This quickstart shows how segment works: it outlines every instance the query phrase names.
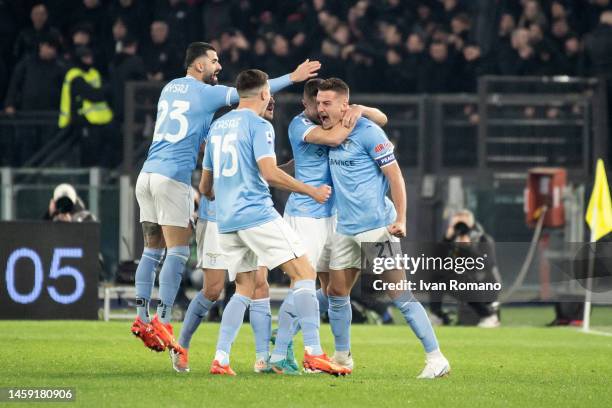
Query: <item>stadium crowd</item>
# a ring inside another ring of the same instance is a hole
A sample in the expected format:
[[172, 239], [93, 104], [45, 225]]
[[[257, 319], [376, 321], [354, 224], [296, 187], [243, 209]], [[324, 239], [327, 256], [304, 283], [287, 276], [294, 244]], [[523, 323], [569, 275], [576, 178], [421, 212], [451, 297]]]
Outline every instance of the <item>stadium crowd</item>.
[[[87, 158], [102, 147], [103, 134], [116, 132], [123, 119], [124, 83], [130, 80], [166, 81], [184, 75], [183, 50], [192, 40], [207, 40], [217, 48], [223, 69], [218, 77], [221, 83], [232, 83], [240, 70], [250, 67], [262, 69], [272, 77], [279, 76], [307, 57], [322, 61], [321, 77], [337, 76], [346, 79], [354, 92], [421, 93], [475, 92], [479, 75], [604, 75], [612, 78], [612, 0], [273, 0], [60, 0], [32, 1], [0, 0], [0, 112], [11, 115], [17, 112], [62, 111], [59, 128], [72, 125], [74, 137], [86, 141], [81, 165], [91, 164]], [[107, 109], [106, 119], [96, 118], [107, 128], [73, 129], [80, 124], [94, 124], [95, 120], [80, 113], [78, 98], [91, 100], [97, 110]], [[71, 66], [82, 69], [66, 92], [61, 90]], [[61, 102], [62, 93], [78, 97], [72, 105]], [[81, 81], [93, 66], [100, 73]], [[120, 148], [115, 136], [112, 151]], [[18, 165], [23, 160], [16, 158], [11, 162]], [[86, 85], [101, 82], [97, 88]]]

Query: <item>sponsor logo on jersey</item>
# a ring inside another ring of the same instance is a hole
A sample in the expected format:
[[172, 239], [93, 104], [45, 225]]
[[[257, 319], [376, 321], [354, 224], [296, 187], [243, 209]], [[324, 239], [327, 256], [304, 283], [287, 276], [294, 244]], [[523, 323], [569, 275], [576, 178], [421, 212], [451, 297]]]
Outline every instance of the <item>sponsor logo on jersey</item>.
[[353, 160], [346, 160], [334, 159], [330, 158], [329, 161], [330, 165], [335, 165], [347, 167], [355, 166], [355, 161]]
[[385, 143], [376, 145], [374, 149], [375, 153], [379, 153], [389, 147], [393, 147], [392, 146], [391, 142], [387, 142]]

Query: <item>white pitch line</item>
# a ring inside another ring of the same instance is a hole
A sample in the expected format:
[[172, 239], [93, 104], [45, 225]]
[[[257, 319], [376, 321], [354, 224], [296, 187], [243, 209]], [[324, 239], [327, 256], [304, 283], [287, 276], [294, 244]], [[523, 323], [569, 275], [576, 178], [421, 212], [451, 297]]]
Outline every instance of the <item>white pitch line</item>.
[[587, 334], [592, 334], [606, 336], [612, 337], [612, 333], [595, 330], [590, 330], [586, 331], [582, 330], [578, 330], [581, 332]]

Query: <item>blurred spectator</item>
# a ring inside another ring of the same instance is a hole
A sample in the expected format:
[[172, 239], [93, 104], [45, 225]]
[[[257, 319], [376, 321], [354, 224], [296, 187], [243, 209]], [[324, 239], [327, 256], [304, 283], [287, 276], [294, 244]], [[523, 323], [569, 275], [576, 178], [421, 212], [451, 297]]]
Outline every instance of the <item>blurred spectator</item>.
[[[4, 111], [8, 114], [13, 114], [17, 112], [57, 111], [60, 101], [60, 94], [66, 68], [56, 55], [59, 44], [49, 33], [49, 38], [41, 37], [38, 44], [39, 52], [35, 55], [25, 56], [14, 69], [7, 94]], [[15, 127], [15, 136], [11, 145], [10, 164], [15, 165], [20, 165], [30, 157], [51, 134], [55, 129], [44, 130], [33, 126]]]
[[154, 18], [156, 20], [163, 20], [167, 22], [169, 26], [170, 37], [170, 41], [181, 50], [185, 49], [190, 42], [197, 38], [195, 26], [195, 14], [186, 3], [184, 0], [156, 0], [156, 12]]
[[324, 39], [321, 44], [321, 48], [318, 55], [316, 53], [316, 59], [320, 61], [322, 65], [320, 76], [323, 77], [344, 77], [344, 64], [341, 58], [341, 46], [336, 42], [330, 39]]
[[451, 23], [451, 33], [448, 38], [448, 42], [453, 45], [456, 52], [461, 52], [466, 42], [470, 40], [471, 21], [469, 15], [465, 13], [461, 13], [452, 18]]
[[581, 53], [581, 44], [579, 38], [575, 35], [569, 35], [566, 39], [563, 45], [563, 55], [560, 64], [560, 73], [571, 76], [580, 76], [585, 74], [584, 63], [584, 59]]
[[252, 47], [251, 61], [248, 65], [254, 68], [260, 69], [267, 73], [269, 71], [268, 67], [269, 57], [268, 48], [268, 44], [265, 38], [261, 37], [257, 37]]
[[110, 19], [107, 7], [101, 0], [82, 0], [81, 3], [73, 13], [73, 25], [88, 25], [90, 28], [90, 35], [92, 43], [100, 44], [104, 43], [110, 35], [109, 26], [110, 28]]
[[511, 44], [512, 50], [507, 54], [503, 60], [500, 60], [500, 72], [504, 75], [532, 75], [537, 69], [537, 63], [534, 50], [530, 42], [530, 31], [524, 28], [519, 28], [512, 33]]
[[143, 43], [147, 37], [147, 29], [148, 25], [151, 20], [151, 9], [148, 1], [144, 0], [114, 0], [110, 8], [109, 14], [113, 21], [121, 20], [131, 33], [136, 36], [140, 43]]
[[523, 13], [520, 18], [518, 26], [522, 28], [527, 28], [533, 24], [537, 24], [544, 27], [547, 26], [547, 19], [541, 8], [540, 3], [536, 0], [525, 0], [524, 5]]
[[146, 47], [142, 53], [146, 68], [146, 75], [149, 80], [164, 81], [168, 81], [180, 75], [182, 71], [182, 66], [181, 62], [182, 56], [178, 51], [177, 47], [173, 46], [169, 40], [169, 28], [166, 22], [157, 20], [152, 23], [150, 29], [150, 44]]
[[113, 21], [112, 30], [112, 36], [109, 40], [105, 45], [104, 54], [104, 61], [111, 61], [117, 53], [120, 53], [123, 47], [123, 42], [125, 38], [128, 34], [128, 28], [124, 20], [120, 16]]
[[[203, 33], [205, 41], [214, 38], [222, 31], [229, 27], [233, 26], [231, 13], [232, 3], [227, 1], [219, 0], [205, 1], [202, 8], [202, 25], [204, 29]], [[243, 3], [246, 3], [250, 6], [252, 2], [248, 1], [240, 1], [240, 9], [244, 8]], [[248, 7], [244, 11], [249, 12]], [[248, 15], [252, 15], [250, 12]]]
[[532, 73], [534, 75], [554, 75], [558, 73], [558, 68], [560, 61], [560, 51], [550, 39], [545, 36], [544, 27], [538, 24], [531, 24], [529, 27], [529, 42], [533, 50], [536, 64]]
[[86, 47], [91, 49], [92, 43], [92, 29], [90, 25], [86, 24], [77, 24], [72, 28], [71, 32], [70, 41], [67, 48], [64, 56], [65, 60], [74, 65], [77, 62], [75, 54], [76, 49], [82, 47]]
[[465, 92], [473, 93], [477, 91], [477, 80], [480, 76], [494, 73], [495, 69], [494, 61], [491, 60], [491, 56], [482, 55], [482, 51], [480, 47], [473, 43], [468, 43], [463, 49], [460, 58], [462, 62], [461, 72], [457, 79], [458, 81], [458, 90]]
[[137, 38], [129, 34], [124, 38], [121, 51], [116, 55], [111, 63], [109, 71], [112, 94], [112, 106], [115, 117], [120, 121], [122, 120], [124, 111], [124, 90], [126, 81], [146, 80], [145, 66], [141, 57], [137, 55], [138, 47]]
[[39, 41], [43, 38], [52, 38], [59, 46], [59, 41], [61, 37], [59, 31], [48, 24], [48, 12], [45, 3], [35, 3], [31, 10], [30, 18], [32, 25], [21, 30], [18, 35], [14, 45], [14, 50], [15, 60], [18, 61], [25, 56], [32, 55], [36, 55]]
[[453, 72], [451, 63], [449, 61], [449, 54], [448, 45], [443, 42], [433, 42], [429, 48], [429, 57], [426, 63], [426, 69], [423, 82], [419, 84], [422, 87], [418, 90], [429, 93], [439, 93], [448, 92], [448, 90], [453, 89], [453, 84], [451, 80], [453, 79]]
[[554, 20], [551, 30], [551, 35], [557, 49], [562, 50], [566, 39], [570, 33], [570, 27], [566, 19], [562, 18], [563, 19], [558, 19]]
[[600, 23], [585, 39], [585, 51], [590, 67], [590, 74], [595, 75], [604, 76], [608, 81], [609, 85], [612, 78], [612, 11], [607, 11], [601, 14]]
[[60, 106], [59, 127], [68, 131], [79, 141], [80, 149], [80, 165], [85, 167], [97, 165], [107, 166], [112, 165], [111, 157], [116, 157], [116, 152], [112, 152], [106, 138], [108, 131], [108, 126], [112, 122], [113, 114], [107, 103], [107, 99], [102, 84], [101, 74], [94, 66], [94, 57], [92, 51], [86, 47], [80, 47], [75, 50], [75, 66], [67, 72], [62, 87]]
[[426, 62], [428, 57], [425, 46], [425, 42], [421, 35], [414, 33], [408, 37], [406, 44], [406, 51], [404, 69], [404, 74], [406, 77], [406, 92], [413, 93], [422, 90], [421, 86], [417, 85], [422, 83], [426, 70]]
[[268, 66], [270, 77], [276, 77], [282, 75], [287, 72], [287, 67], [293, 66], [294, 64], [291, 58], [289, 42], [282, 34], [276, 34], [273, 39], [271, 48], [272, 54]]
[[369, 47], [360, 47], [354, 47], [348, 58], [348, 63], [346, 67], [346, 74], [347, 82], [351, 84], [351, 88], [355, 93], [362, 92], [366, 93], [380, 91], [381, 86], [380, 81], [382, 75], [377, 75], [377, 80], [373, 81], [368, 79], [375, 71], [375, 55]]
[[40, 37], [38, 44], [38, 54], [24, 57], [16, 66], [12, 75], [5, 103], [5, 112], [11, 114], [17, 111], [32, 111], [57, 110], [60, 100], [60, 93], [66, 68], [58, 59], [57, 55], [59, 44], [52, 34], [47, 34], [47, 37]]

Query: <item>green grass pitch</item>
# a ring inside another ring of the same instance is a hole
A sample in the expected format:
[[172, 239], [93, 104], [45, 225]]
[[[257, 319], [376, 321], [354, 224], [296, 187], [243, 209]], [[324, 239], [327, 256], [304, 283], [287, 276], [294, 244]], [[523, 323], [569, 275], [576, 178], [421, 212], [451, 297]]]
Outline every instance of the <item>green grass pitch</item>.
[[[550, 308], [520, 308], [504, 311], [504, 327], [490, 330], [473, 328], [446, 327], [436, 329], [443, 350], [451, 362], [453, 370], [450, 377], [433, 381], [416, 380], [415, 376], [423, 366], [423, 354], [419, 344], [406, 325], [381, 326], [355, 325], [352, 331], [352, 344], [356, 367], [354, 374], [343, 379], [322, 375], [303, 375], [299, 377], [253, 374], [252, 367], [254, 358], [252, 333], [248, 325], [244, 325], [233, 348], [232, 361], [237, 377], [216, 377], [208, 374], [218, 330], [218, 324], [207, 323], [201, 326], [192, 343], [190, 356], [192, 373], [179, 375], [172, 370], [167, 354], [149, 352], [129, 332], [130, 322], [0, 321], [0, 387], [76, 387], [76, 403], [55, 403], [51, 406], [202, 407], [462, 407], [610, 407], [612, 399], [612, 337], [584, 334], [573, 328], [553, 328], [535, 327], [553, 319]], [[596, 308], [593, 318], [595, 325], [612, 327], [612, 308]], [[321, 331], [325, 350], [332, 350], [332, 337], [328, 326], [323, 324]], [[300, 351], [301, 339], [296, 346]]]

